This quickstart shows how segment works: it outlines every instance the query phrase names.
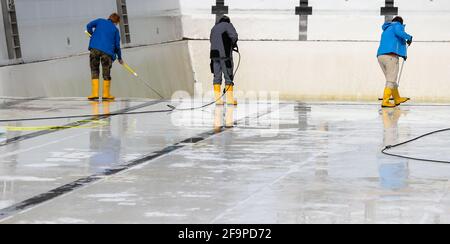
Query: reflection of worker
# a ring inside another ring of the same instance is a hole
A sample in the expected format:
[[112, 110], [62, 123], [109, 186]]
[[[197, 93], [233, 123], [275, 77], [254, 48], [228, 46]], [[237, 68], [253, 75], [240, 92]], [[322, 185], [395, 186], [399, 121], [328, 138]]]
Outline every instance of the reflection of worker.
[[235, 107], [233, 106], [227, 106], [225, 118], [225, 127], [228, 128], [233, 128], [235, 125], [235, 117], [234, 113]]
[[[110, 106], [111, 102], [107, 101], [101, 102], [96, 101], [92, 101], [91, 104], [93, 115], [95, 115], [94, 117], [97, 119], [102, 116], [99, 115], [105, 115], [110, 114]], [[104, 111], [100, 111], [101, 107], [103, 110]]]
[[[90, 165], [93, 171], [108, 169], [120, 163], [120, 156], [121, 142], [118, 138], [114, 136], [111, 130], [112, 127], [109, 124], [98, 128], [92, 128], [90, 134], [90, 148], [93, 153], [90, 159]], [[101, 103], [97, 102], [92, 102], [92, 107], [94, 115], [106, 114], [110, 114], [110, 102], [105, 102]], [[111, 118], [107, 118], [106, 121], [110, 122]]]
[[[398, 159], [388, 158], [383, 155], [379, 155], [379, 170], [381, 185], [384, 188], [392, 190], [396, 190], [401, 189], [407, 186], [407, 182], [409, 175], [408, 160], [404, 159]], [[402, 110], [397, 108], [393, 109], [383, 109], [381, 112], [384, 128], [384, 146], [397, 144], [399, 140], [398, 122], [402, 114]]]
[[217, 106], [214, 111], [214, 131], [217, 133], [221, 131], [222, 131], [223, 125], [224, 107], [222, 106]]
[[225, 111], [223, 106], [218, 106], [215, 108], [214, 117], [214, 128], [215, 132], [221, 132], [224, 127], [227, 128], [233, 128], [235, 125], [235, 116], [234, 112], [235, 108], [234, 106], [228, 106]]
[[[405, 32], [405, 26], [401, 17], [395, 17], [392, 22], [383, 24], [383, 32], [381, 41], [377, 56], [380, 65], [386, 78], [386, 85], [383, 98], [382, 107], [387, 108], [395, 107], [403, 103], [407, 102], [410, 98], [404, 98], [400, 96], [397, 83], [399, 71], [399, 58], [407, 59], [407, 44], [411, 45], [413, 37]], [[390, 103], [390, 98], [393, 96], [395, 104]]]
[[7, 140], [7, 132], [6, 128], [2, 127], [0, 127], [0, 145], [4, 144]]
[[234, 79], [233, 48], [237, 48], [238, 35], [236, 30], [232, 24], [229, 17], [223, 16], [216, 25], [212, 28], [210, 37], [211, 47], [211, 51], [210, 55], [211, 61], [211, 70], [214, 75], [214, 91], [217, 105], [222, 105], [224, 104], [221, 98], [222, 75], [224, 76], [226, 84], [227, 98], [227, 104], [233, 105], [237, 105], [237, 102], [234, 98], [233, 92], [234, 82], [233, 84]]
[[402, 110], [401, 109], [397, 108], [393, 110], [386, 109], [382, 109], [381, 112], [382, 117], [383, 121], [384, 133], [384, 144], [385, 146], [389, 145], [393, 145], [398, 143], [399, 136], [398, 127], [398, 123], [400, 118], [402, 114]]
[[[311, 111], [311, 107], [307, 105], [304, 103], [298, 102], [295, 108], [295, 111], [298, 112], [298, 126], [300, 131], [306, 131], [308, 128], [308, 115]], [[329, 130], [327, 129], [326, 129], [327, 131]]]
[[110, 16], [108, 20], [104, 19], [98, 19], [91, 22], [87, 25], [87, 31], [92, 35], [89, 46], [90, 54], [90, 62], [92, 81], [92, 94], [87, 98], [90, 100], [95, 100], [99, 99], [99, 86], [100, 64], [102, 65], [103, 83], [103, 93], [102, 100], [113, 100], [116, 98], [110, 94], [111, 82], [111, 72], [112, 64], [117, 56], [120, 64], [123, 64], [120, 45], [120, 33], [116, 26], [116, 25], [120, 23], [120, 16], [115, 13]]

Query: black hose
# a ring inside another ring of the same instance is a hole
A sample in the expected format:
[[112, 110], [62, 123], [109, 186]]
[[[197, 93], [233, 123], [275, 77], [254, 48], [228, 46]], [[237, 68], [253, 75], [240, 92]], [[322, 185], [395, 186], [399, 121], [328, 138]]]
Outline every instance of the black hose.
[[145, 111], [137, 112], [131, 112], [117, 113], [99, 114], [93, 115], [95, 114], [83, 115], [66, 116], [52, 117], [30, 118], [20, 119], [0, 120], [0, 123], [18, 122], [33, 121], [52, 120], [63, 119], [84, 118], [88, 118], [92, 117], [97, 119], [101, 119], [113, 116], [122, 115], [132, 115], [145, 114], [160, 113], [164, 113], [173, 112], [173, 109], [168, 109], [164, 110]]
[[450, 164], [450, 161], [436, 160], [419, 158], [401, 155], [397, 154], [389, 153], [387, 151], [419, 140], [425, 137], [436, 134], [448, 131], [450, 131], [450, 127], [446, 129], [436, 130], [437, 131], [430, 132], [417, 137], [407, 141], [393, 145], [389, 145], [385, 147], [382, 151], [383, 154], [388, 156], [418, 161], [429, 162], [433, 163]]

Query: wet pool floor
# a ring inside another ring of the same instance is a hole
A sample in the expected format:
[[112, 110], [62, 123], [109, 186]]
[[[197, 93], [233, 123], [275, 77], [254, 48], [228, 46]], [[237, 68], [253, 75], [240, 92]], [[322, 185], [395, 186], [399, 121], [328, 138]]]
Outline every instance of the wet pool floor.
[[[399, 108], [381, 110], [377, 104], [351, 103], [318, 103], [288, 102], [277, 104], [256, 102], [235, 107], [209, 107], [202, 110], [81, 118], [0, 123], [0, 223], [443, 223], [450, 223], [450, 202], [449, 189], [450, 165], [421, 162], [390, 157], [380, 154], [383, 148], [431, 131], [450, 127], [450, 105], [410, 105]], [[108, 103], [88, 102], [78, 98], [58, 99], [35, 98], [27, 99], [0, 99], [0, 119], [22, 118], [166, 110], [169, 103], [164, 101], [129, 99]], [[444, 132], [392, 150], [396, 153], [410, 156], [450, 161], [450, 132]]]

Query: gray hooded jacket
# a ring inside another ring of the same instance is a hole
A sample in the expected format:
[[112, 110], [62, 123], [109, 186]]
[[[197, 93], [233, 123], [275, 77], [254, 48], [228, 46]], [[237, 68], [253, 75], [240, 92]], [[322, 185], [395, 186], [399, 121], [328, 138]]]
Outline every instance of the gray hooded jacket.
[[210, 39], [211, 45], [211, 53], [210, 58], [215, 59], [232, 58], [233, 46], [234, 48], [238, 40], [238, 34], [232, 23], [222, 22], [217, 24], [212, 28], [211, 33]]

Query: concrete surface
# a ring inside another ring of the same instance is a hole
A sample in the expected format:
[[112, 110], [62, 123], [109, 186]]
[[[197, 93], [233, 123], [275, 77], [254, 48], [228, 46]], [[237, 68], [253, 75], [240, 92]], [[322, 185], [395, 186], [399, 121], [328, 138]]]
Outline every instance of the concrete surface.
[[[274, 105], [259, 101], [234, 107], [210, 107], [192, 112], [186, 112], [117, 116], [100, 120], [91, 120], [80, 126], [58, 131], [30, 131], [32, 127], [66, 125], [75, 120], [62, 120], [0, 124], [0, 128], [8, 126], [0, 150], [0, 209], [1, 223], [450, 223], [449, 165], [404, 160], [381, 155], [380, 151], [384, 146], [400, 142], [429, 131], [448, 127], [450, 104], [428, 105], [413, 104], [395, 109], [381, 110], [378, 104], [346, 103], [314, 103], [288, 102]], [[21, 118], [75, 114], [107, 113], [126, 108], [135, 111], [166, 109], [167, 104], [176, 102], [139, 100], [122, 100], [112, 103], [90, 103], [78, 98], [62, 99], [53, 98], [33, 100], [4, 99], [0, 119]], [[394, 152], [448, 161], [449, 133], [444, 133], [398, 148]], [[235, 127], [225, 129], [225, 125]]]

